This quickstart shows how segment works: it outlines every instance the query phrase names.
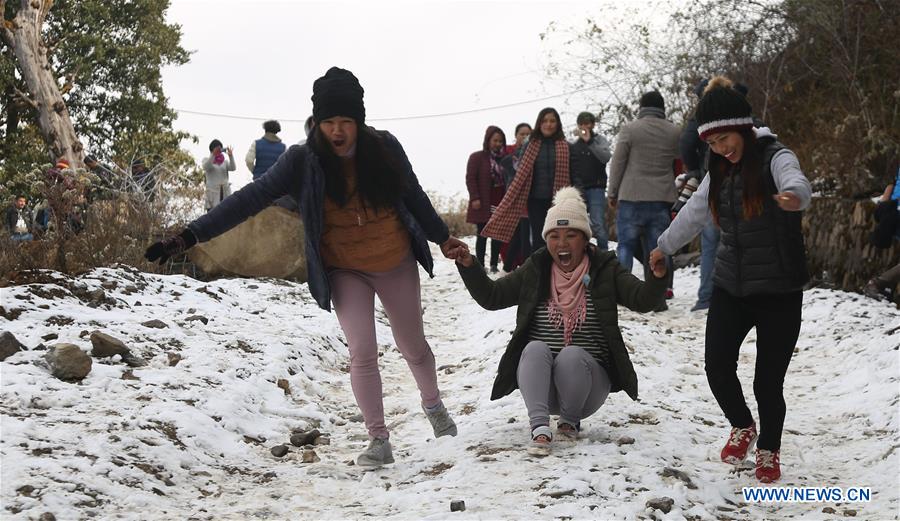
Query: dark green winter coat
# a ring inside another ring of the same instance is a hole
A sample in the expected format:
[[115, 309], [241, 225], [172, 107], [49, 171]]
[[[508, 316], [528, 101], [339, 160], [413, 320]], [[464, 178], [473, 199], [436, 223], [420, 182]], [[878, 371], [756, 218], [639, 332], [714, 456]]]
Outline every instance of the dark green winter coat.
[[[528, 341], [529, 328], [537, 306], [549, 298], [552, 258], [546, 248], [541, 248], [529, 257], [523, 265], [510, 274], [495, 281], [489, 278], [482, 267], [476, 263], [471, 267], [457, 266], [465, 285], [474, 299], [485, 309], [496, 310], [518, 305], [516, 328], [500, 361], [491, 396], [492, 400], [499, 399], [518, 388], [517, 370], [521, 354]], [[633, 399], [637, 399], [637, 378], [619, 329], [617, 304], [623, 305], [634, 311], [646, 312], [654, 309], [663, 301], [667, 280], [653, 277], [646, 283], [634, 276], [619, 264], [614, 253], [591, 246], [589, 257], [590, 266], [589, 297], [593, 299], [594, 309], [600, 320], [610, 353], [610, 376], [613, 392], [623, 390]]]

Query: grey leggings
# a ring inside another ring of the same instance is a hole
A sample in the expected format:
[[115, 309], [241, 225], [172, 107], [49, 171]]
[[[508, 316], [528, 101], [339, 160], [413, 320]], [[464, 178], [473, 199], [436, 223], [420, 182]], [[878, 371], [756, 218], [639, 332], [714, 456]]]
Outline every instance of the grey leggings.
[[531, 341], [526, 345], [520, 358], [517, 374], [518, 384], [527, 408], [531, 429], [543, 425], [549, 425], [549, 414], [559, 414], [559, 421], [575, 425], [598, 410], [608, 397], [611, 385], [608, 374], [598, 362], [584, 349], [574, 346], [566, 347], [554, 358], [548, 345], [541, 341]]

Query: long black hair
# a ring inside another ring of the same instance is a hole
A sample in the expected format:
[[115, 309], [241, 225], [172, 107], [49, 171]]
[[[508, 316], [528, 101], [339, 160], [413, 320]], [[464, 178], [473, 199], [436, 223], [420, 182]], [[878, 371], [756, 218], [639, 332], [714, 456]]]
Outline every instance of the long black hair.
[[[357, 136], [355, 160], [356, 164], [356, 193], [360, 194], [365, 205], [377, 209], [391, 208], [406, 193], [407, 185], [405, 168], [400, 157], [396, 157], [388, 150], [383, 137], [371, 127], [357, 123]], [[333, 152], [332, 146], [320, 135], [317, 124], [309, 137], [309, 145], [318, 156], [325, 173], [325, 195], [341, 206], [345, 206], [355, 193], [349, 193], [340, 158]]]
[[[538, 115], [530, 137], [532, 140], [536, 139], [563, 140], [565, 139], [565, 135], [562, 129], [562, 123], [559, 114], [555, 108], [548, 107], [541, 110]], [[542, 120], [548, 114], [553, 114], [557, 121], [557, 129], [555, 133], [548, 138], [543, 136], [540, 128]]]
[[740, 161], [736, 164], [732, 164], [724, 157], [710, 150], [709, 165], [710, 184], [708, 202], [716, 223], [719, 221], [719, 197], [721, 188], [726, 178], [733, 173], [739, 172], [743, 179], [742, 200], [744, 219], [748, 219], [761, 215], [768, 191], [766, 181], [763, 177], [763, 143], [758, 140], [752, 127], [737, 131], [743, 140], [743, 149]]

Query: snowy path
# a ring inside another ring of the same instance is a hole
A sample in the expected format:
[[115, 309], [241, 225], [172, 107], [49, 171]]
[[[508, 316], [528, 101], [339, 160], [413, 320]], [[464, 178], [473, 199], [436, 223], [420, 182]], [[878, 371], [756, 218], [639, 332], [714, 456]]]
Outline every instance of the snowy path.
[[[751, 468], [735, 470], [716, 460], [728, 427], [708, 389], [702, 365], [704, 314], [690, 313], [698, 277], [695, 268], [676, 273], [676, 296], [665, 313], [638, 314], [620, 309], [620, 323], [639, 377], [640, 403], [616, 392], [598, 413], [584, 422], [583, 438], [543, 459], [527, 456], [528, 421], [518, 393], [492, 403], [488, 398], [498, 359], [514, 325], [514, 309], [485, 312], [467, 295], [450, 261], [437, 260], [437, 279], [422, 279], [427, 335], [436, 355], [444, 398], [460, 428], [459, 437], [435, 440], [419, 406], [414, 383], [391, 338], [385, 316], [378, 314], [386, 409], [397, 464], [367, 472], [348, 464], [367, 442], [349, 386], [346, 351], [335, 317], [316, 309], [303, 286], [268, 280], [222, 280], [207, 284], [181, 277], [158, 277], [125, 270], [96, 270], [79, 279], [1, 289], [6, 316], [0, 325], [32, 349], [50, 332], [60, 337], [43, 343], [71, 342], [90, 350], [85, 332], [100, 329], [123, 340], [150, 365], [132, 370], [116, 359], [95, 359], [91, 374], [78, 386], [56, 380], [36, 363], [43, 351], [19, 352], [2, 363], [0, 392], [3, 519], [34, 519], [48, 511], [58, 519], [101, 518], [148, 519], [265, 519], [395, 517], [413, 519], [586, 519], [664, 518], [668, 519], [837, 518], [897, 519], [900, 509], [900, 311], [844, 292], [813, 290], [804, 295], [804, 325], [787, 380], [788, 419], [783, 443], [783, 486], [871, 486], [874, 498], [868, 503], [746, 504], [740, 487], [756, 485]], [[299, 447], [280, 460], [268, 453], [272, 445], [287, 443], [292, 429], [314, 427], [330, 436], [331, 444], [314, 448], [321, 462], [303, 464]], [[752, 334], [741, 356], [741, 378], [753, 411], [752, 383]], [[104, 290], [116, 305], [91, 307], [76, 285]], [[675, 503], [668, 515], [645, 506], [648, 499], [670, 497]], [[465, 500], [466, 512], [450, 513], [450, 500]], [[683, 472], [690, 482], [662, 475], [666, 467]], [[153, 318], [167, 323], [161, 330], [140, 325]], [[275, 384], [287, 379], [290, 396]], [[186, 320], [200, 314], [210, 323]]]

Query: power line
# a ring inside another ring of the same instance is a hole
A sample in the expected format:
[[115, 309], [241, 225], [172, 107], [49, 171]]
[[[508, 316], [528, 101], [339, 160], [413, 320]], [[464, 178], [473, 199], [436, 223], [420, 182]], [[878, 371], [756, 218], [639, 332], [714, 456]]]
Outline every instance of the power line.
[[[442, 113], [382, 118], [367, 118], [367, 121], [379, 121], [377, 122], [412, 120], [447, 117], [468, 114], [483, 112], [524, 105], [571, 95], [597, 88], [596, 86], [591, 86], [563, 93], [516, 102], [474, 109]], [[176, 108], [175, 111], [180, 113], [204, 116], [256, 121], [270, 119], [270, 117], [263, 117], [239, 115], [219, 113], [196, 111]], [[304, 123], [305, 119], [295, 119], [275, 118], [282, 122]]]

